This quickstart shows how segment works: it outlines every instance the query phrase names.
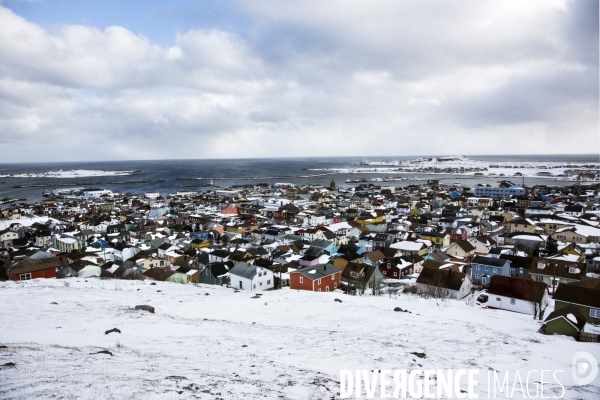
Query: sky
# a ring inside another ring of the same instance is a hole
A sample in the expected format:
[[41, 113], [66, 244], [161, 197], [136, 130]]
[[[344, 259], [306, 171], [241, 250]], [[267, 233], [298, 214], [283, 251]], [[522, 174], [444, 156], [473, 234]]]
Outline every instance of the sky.
[[70, 161], [335, 156], [393, 156], [461, 154], [562, 154], [600, 153], [599, 94], [599, 16], [597, 0], [410, 1], [388, 0], [360, 1], [345, 0], [171, 1], [142, 0], [87, 2], [71, 0], [0, 0], [0, 162]]

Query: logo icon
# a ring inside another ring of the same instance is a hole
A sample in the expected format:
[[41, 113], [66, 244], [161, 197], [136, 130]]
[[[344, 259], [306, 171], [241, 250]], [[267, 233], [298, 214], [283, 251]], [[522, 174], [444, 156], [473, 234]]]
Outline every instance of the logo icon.
[[572, 375], [574, 383], [581, 386], [589, 384], [595, 379], [598, 374], [598, 363], [596, 359], [591, 353], [580, 351], [573, 354], [572, 365]]

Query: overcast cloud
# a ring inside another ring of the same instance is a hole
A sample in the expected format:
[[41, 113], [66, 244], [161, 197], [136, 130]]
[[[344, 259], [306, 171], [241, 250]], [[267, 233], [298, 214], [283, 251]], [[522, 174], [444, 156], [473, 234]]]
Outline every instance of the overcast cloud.
[[202, 2], [202, 8], [173, 2], [172, 9], [147, 9], [131, 17], [131, 26], [122, 13], [111, 16], [109, 2], [100, 22], [86, 20], [86, 9], [69, 8], [68, 18], [57, 14], [40, 19], [35, 12], [44, 2], [21, 6], [15, 1], [0, 2], [0, 153], [4, 162], [179, 158], [233, 158], [287, 156], [466, 154], [600, 153], [599, 114], [598, 0], [485, 1], [273, 1]]

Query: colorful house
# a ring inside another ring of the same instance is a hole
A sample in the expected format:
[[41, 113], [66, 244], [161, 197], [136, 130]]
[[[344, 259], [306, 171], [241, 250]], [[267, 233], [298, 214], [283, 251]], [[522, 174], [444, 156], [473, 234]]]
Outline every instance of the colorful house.
[[306, 290], [318, 292], [329, 292], [338, 289], [340, 286], [340, 279], [342, 271], [332, 264], [322, 264], [296, 270], [289, 273], [290, 281], [290, 289], [301, 290]]

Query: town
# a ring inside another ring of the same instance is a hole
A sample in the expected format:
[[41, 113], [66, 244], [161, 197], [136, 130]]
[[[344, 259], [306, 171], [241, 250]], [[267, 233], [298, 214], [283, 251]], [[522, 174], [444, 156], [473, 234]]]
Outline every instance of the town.
[[46, 193], [47, 199], [34, 204], [8, 203], [0, 211], [0, 272], [4, 280], [89, 278], [135, 280], [215, 285], [242, 291], [300, 290], [362, 296], [396, 296], [400, 293], [444, 301], [465, 301], [478, 306], [525, 314], [543, 322], [540, 333], [569, 335], [580, 341], [600, 341], [593, 328], [600, 323], [600, 197], [598, 184], [555, 187], [543, 185], [528, 187], [504, 180], [488, 186], [461, 187], [429, 179], [426, 184], [397, 187], [364, 183], [348, 189], [337, 188], [334, 180], [328, 186], [260, 183], [165, 194], [154, 192], [141, 195], [119, 194], [100, 188], [57, 189]]

